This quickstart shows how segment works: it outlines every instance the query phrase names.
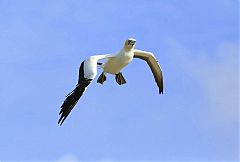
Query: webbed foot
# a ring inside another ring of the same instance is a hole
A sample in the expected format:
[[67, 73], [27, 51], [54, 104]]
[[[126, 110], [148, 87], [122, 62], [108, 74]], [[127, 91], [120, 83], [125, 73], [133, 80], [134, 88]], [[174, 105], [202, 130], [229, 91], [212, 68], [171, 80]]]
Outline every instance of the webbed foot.
[[104, 82], [105, 80], [106, 82], [106, 74], [105, 76], [104, 71], [99, 77], [97, 81], [97, 83], [103, 84]]
[[126, 81], [121, 72], [119, 72], [119, 73], [115, 75], [115, 79], [118, 84], [121, 85], [126, 83]]

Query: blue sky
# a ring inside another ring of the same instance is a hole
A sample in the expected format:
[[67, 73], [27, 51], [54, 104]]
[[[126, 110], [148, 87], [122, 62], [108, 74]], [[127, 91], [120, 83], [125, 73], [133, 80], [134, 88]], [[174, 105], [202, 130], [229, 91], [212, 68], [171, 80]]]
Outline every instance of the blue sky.
[[[165, 1], [161, 0], [117, 1], [108, 0], [104, 1], [60, 0], [0, 0], [0, 71], [1, 75], [0, 84], [0, 110], [1, 114], [0, 123], [1, 132], [0, 145], [0, 161], [75, 161], [163, 161], [237, 161], [239, 148], [238, 143], [238, 121], [239, 61], [238, 0], [209, 0], [197, 1], [187, 0], [179, 1], [175, 0]], [[122, 71], [127, 81], [126, 85], [120, 87], [116, 83], [113, 76], [109, 76], [103, 87], [94, 81], [61, 127], [57, 125], [59, 108], [68, 93], [73, 89], [77, 81], [78, 69], [81, 62], [90, 55], [110, 53], [121, 49], [125, 38], [133, 37], [137, 39], [137, 48], [153, 52], [159, 61], [163, 70], [165, 87], [164, 95], [158, 95], [158, 91], [151, 73], [146, 63], [140, 60], [135, 60]]]

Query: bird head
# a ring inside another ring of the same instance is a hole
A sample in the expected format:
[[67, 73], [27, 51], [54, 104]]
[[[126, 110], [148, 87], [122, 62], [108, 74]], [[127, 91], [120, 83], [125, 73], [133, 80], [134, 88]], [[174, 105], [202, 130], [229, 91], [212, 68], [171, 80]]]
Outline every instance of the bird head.
[[133, 38], [130, 38], [126, 40], [124, 44], [124, 48], [129, 50], [134, 49], [136, 42], [137, 41]]

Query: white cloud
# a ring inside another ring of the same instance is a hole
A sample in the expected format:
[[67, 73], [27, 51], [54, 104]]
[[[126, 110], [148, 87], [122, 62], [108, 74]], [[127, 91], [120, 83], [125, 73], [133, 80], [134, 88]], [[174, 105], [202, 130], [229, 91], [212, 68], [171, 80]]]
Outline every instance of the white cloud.
[[200, 64], [196, 65], [197, 71], [196, 76], [201, 84], [209, 104], [209, 108], [208, 114], [211, 119], [217, 122], [237, 122], [238, 118], [238, 92], [239, 88], [238, 81], [238, 45], [231, 43], [223, 43], [218, 46], [216, 52], [216, 59], [212, 60], [206, 57], [206, 59], [201, 61]]
[[171, 51], [169, 52], [171, 64], [174, 68], [175, 72], [182, 74], [184, 79], [189, 79], [195, 83], [191, 84], [197, 87], [190, 93], [197, 93], [197, 95], [193, 94], [186, 94], [189, 95], [193, 95], [198, 96], [192, 101], [185, 101], [188, 102], [195, 102], [196, 107], [192, 108], [196, 110], [196, 123], [202, 135], [207, 139], [210, 147], [214, 148], [221, 158], [222, 159], [237, 160], [239, 149], [238, 141], [239, 117], [238, 103], [239, 105], [239, 60], [238, 56], [239, 50], [239, 44], [230, 42], [224, 42], [211, 49], [212, 47], [200, 51], [192, 48], [186, 48], [175, 40], [170, 40], [169, 44]]
[[214, 52], [198, 51], [194, 51], [190, 48], [186, 48], [176, 41], [171, 39], [169, 43], [172, 64], [175, 65], [182, 70], [186, 72], [198, 82], [201, 88], [204, 97], [200, 100], [207, 100], [207, 110], [204, 115], [210, 121], [214, 123], [223, 124], [230, 124], [238, 121], [238, 100], [239, 96], [238, 94], [239, 88], [238, 81], [239, 81], [238, 77], [239, 73], [238, 68], [238, 53], [239, 48], [238, 44], [234, 43], [225, 42], [220, 44], [215, 48]]
[[56, 161], [59, 162], [118, 162], [116, 161], [115, 161], [109, 158], [105, 158], [101, 160], [78, 160], [77, 156], [73, 154], [68, 153], [70, 154], [66, 154], [59, 158], [60, 159]]
[[76, 156], [72, 154], [66, 154], [62, 156], [62, 158], [61, 156], [57, 162], [80, 162], [78, 161]]

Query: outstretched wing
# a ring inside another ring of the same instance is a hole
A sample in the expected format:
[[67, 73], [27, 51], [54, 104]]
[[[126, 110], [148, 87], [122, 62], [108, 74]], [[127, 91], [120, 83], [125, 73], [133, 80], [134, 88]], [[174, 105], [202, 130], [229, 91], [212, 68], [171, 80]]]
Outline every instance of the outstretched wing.
[[134, 50], [134, 58], [139, 58], [147, 62], [149, 66], [150, 67], [153, 74], [153, 75], [158, 87], [159, 87], [159, 94], [163, 94], [163, 77], [161, 69], [159, 64], [158, 63], [158, 62], [153, 54], [149, 52], [138, 50]]
[[59, 113], [60, 117], [58, 124], [62, 125], [62, 124], [65, 120], [78, 101], [80, 99], [87, 87], [95, 77], [97, 74], [97, 62], [98, 60], [108, 58], [113, 56], [111, 55], [95, 55], [97, 56], [92, 56], [82, 62], [79, 71], [79, 76], [78, 83], [73, 91], [67, 95], [65, 100], [61, 107], [61, 109]]

